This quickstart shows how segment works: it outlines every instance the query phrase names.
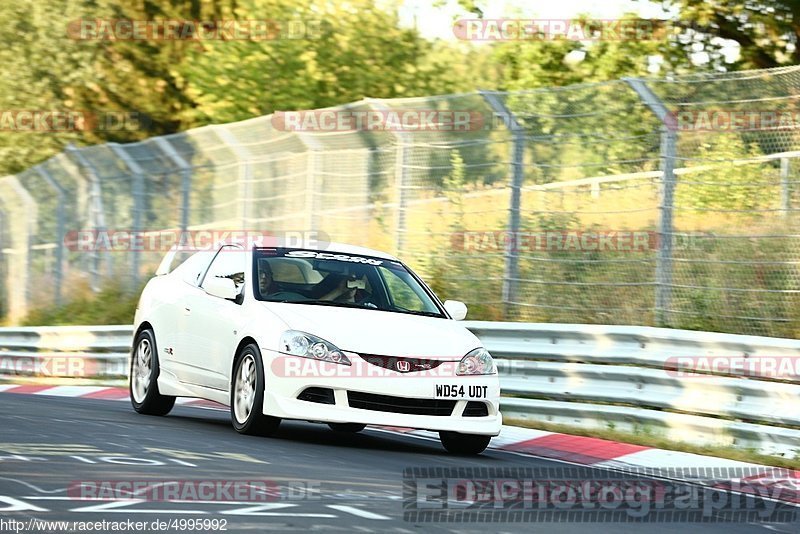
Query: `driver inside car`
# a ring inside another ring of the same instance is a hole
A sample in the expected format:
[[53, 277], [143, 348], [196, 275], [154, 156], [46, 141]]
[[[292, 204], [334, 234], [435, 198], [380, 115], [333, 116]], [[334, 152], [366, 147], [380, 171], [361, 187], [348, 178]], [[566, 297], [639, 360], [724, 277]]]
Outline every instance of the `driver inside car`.
[[272, 270], [268, 259], [263, 258], [258, 261], [258, 275], [259, 291], [262, 296], [265, 296], [274, 293], [276, 293], [281, 290], [275, 282]]
[[361, 302], [366, 296], [366, 276], [358, 277], [354, 272], [346, 275], [328, 275], [337, 277], [336, 285], [329, 291], [320, 297], [321, 300], [350, 303]]

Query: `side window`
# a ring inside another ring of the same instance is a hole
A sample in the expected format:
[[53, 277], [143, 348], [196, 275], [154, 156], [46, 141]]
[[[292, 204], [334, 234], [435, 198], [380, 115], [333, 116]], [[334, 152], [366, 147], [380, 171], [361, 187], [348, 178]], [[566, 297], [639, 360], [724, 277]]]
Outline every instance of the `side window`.
[[214, 256], [214, 251], [201, 251], [193, 254], [180, 265], [181, 275], [182, 279], [187, 283], [194, 286], [198, 286], [202, 276]]
[[209, 267], [208, 271], [203, 279], [203, 286], [209, 280], [215, 277], [232, 279], [236, 285], [237, 290], [241, 291], [243, 289], [245, 277], [245, 255], [242, 248], [231, 246], [224, 246], [220, 250]]
[[401, 277], [388, 269], [381, 268], [380, 270], [386, 284], [391, 299], [393, 304], [410, 311], [432, 311], [427, 308], [424, 303]]

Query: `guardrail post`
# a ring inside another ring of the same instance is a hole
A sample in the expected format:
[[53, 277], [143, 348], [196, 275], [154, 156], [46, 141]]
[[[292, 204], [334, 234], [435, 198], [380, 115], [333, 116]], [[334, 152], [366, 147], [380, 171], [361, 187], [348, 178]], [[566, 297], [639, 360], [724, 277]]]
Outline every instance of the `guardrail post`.
[[[87, 158], [74, 145], [70, 144], [65, 148], [65, 152], [74, 158], [79, 168], [86, 172], [90, 184], [89, 197], [90, 223], [92, 230], [99, 233], [106, 231], [104, 212], [102, 198], [102, 193], [99, 176], [95, 168]], [[90, 283], [91, 289], [95, 292], [99, 292], [100, 288], [100, 256], [97, 251], [95, 246], [91, 248], [90, 255]], [[107, 272], [111, 273], [109, 253], [106, 253]], [[97, 241], [97, 235], [94, 240]]]
[[180, 245], [184, 244], [189, 225], [190, 205], [191, 169], [191, 165], [182, 157], [178, 153], [170, 143], [163, 137], [152, 138], [156, 144], [173, 164], [180, 169], [181, 179], [181, 191], [182, 197], [180, 230], [181, 228]]
[[65, 218], [66, 194], [65, 190], [41, 164], [33, 167], [39, 175], [53, 188], [56, 193], [58, 200], [56, 211], [56, 237], [57, 241], [56, 246], [55, 271], [54, 275], [55, 279], [55, 303], [58, 307], [62, 302], [65, 236], [65, 229], [66, 223]]
[[661, 141], [660, 148], [662, 179], [660, 201], [659, 240], [655, 277], [655, 326], [668, 326], [668, 322], [666, 315], [669, 309], [672, 285], [673, 227], [674, 194], [676, 185], [675, 166], [677, 146], [677, 129], [671, 126], [670, 113], [664, 104], [643, 80], [632, 78], [623, 78], [657, 117], [661, 123]]
[[516, 118], [499, 96], [504, 93], [485, 91], [479, 92], [496, 114], [503, 118], [507, 128], [511, 131], [513, 138], [513, 147], [510, 166], [511, 180], [511, 192], [509, 209], [508, 230], [509, 234], [504, 251], [504, 269], [502, 295], [502, 300], [504, 307], [504, 318], [511, 318], [513, 310], [513, 302], [518, 299], [519, 263], [519, 257], [516, 242], [520, 231], [521, 221], [520, 207], [521, 203], [521, 190], [524, 178], [525, 131]]
[[[143, 203], [145, 194], [144, 171], [134, 159], [126, 152], [125, 148], [116, 143], [108, 143], [109, 148], [121, 159], [131, 172], [133, 177], [132, 191], [134, 203], [132, 228], [134, 235], [139, 236], [142, 231], [142, 215], [144, 211]], [[132, 273], [131, 287], [130, 289], [134, 290], [138, 288], [140, 275], [140, 250], [134, 246], [132, 253], [131, 269]], [[139, 239], [131, 240], [132, 244], [138, 243]]]

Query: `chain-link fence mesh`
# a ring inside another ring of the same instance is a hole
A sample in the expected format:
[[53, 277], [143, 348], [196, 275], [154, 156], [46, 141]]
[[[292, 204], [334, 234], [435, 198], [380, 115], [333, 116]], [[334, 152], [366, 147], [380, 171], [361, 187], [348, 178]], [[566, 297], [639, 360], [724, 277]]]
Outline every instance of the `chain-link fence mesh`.
[[[398, 254], [444, 297], [467, 301], [474, 319], [653, 325], [789, 337], [800, 337], [800, 249], [798, 215], [800, 66], [770, 70], [603, 83], [513, 92], [487, 92], [408, 99], [372, 100], [311, 112], [311, 116], [372, 114], [384, 119], [374, 127], [290, 128], [279, 114], [121, 145], [111, 144], [69, 150], [19, 175], [0, 179], [0, 313], [17, 322], [30, 310], [66, 301], [79, 292], [116, 284], [135, 291], [152, 272], [163, 251], [145, 248], [120, 251], [78, 246], [79, 231], [138, 232], [195, 229], [320, 233], [337, 241], [369, 246]], [[386, 117], [416, 116], [414, 125], [391, 123]], [[469, 118], [454, 126], [446, 121], [454, 116]]]

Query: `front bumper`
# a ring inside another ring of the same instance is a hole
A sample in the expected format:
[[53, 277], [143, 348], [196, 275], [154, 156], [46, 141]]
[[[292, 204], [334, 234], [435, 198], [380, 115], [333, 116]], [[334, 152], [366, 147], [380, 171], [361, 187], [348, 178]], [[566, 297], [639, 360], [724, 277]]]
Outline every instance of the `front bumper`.
[[[413, 373], [404, 374], [386, 370], [371, 376], [355, 376], [341, 365], [282, 355], [262, 348], [266, 388], [262, 413], [280, 418], [343, 423], [354, 423], [497, 436], [501, 430], [502, 416], [499, 410], [500, 389], [498, 375], [480, 376], [458, 376], [454, 374], [431, 373], [424, 375]], [[453, 397], [454, 407], [449, 415], [424, 415], [373, 410], [351, 407], [347, 392], [354, 392], [408, 399], [434, 399], [436, 384], [463, 385], [465, 391], [482, 390], [481, 398]], [[297, 399], [304, 390], [313, 387], [333, 390], [333, 405]], [[471, 400], [486, 403], [487, 415], [476, 417], [464, 416], [463, 411]], [[302, 372], [286, 373], [286, 357], [302, 361]], [[347, 356], [354, 364], [351, 369], [371, 369], [355, 354], [347, 352]]]

